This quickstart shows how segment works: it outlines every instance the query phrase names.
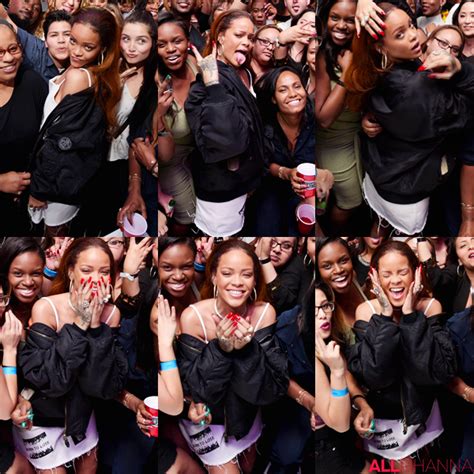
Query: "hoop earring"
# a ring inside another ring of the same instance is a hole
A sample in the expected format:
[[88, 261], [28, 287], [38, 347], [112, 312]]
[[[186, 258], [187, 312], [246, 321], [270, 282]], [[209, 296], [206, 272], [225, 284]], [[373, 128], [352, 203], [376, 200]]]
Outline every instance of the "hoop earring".
[[382, 53], [381, 64], [381, 66], [383, 70], [387, 69], [388, 63], [388, 58], [386, 54], [384, 53]]
[[99, 67], [103, 63], [105, 58], [104, 51], [101, 51], [101, 52], [98, 63]]
[[253, 302], [257, 301], [257, 292], [255, 286], [253, 289], [253, 300], [251, 301], [255, 301]]
[[222, 44], [218, 42], [217, 43], [217, 56], [222, 56], [222, 50], [223, 52]]
[[465, 273], [465, 270], [463, 266], [463, 265], [458, 264], [456, 272], [458, 277], [463, 277]]
[[214, 283], [213, 290], [213, 295], [216, 300], [218, 295], [218, 290], [216, 285]]
[[73, 279], [70, 279], [69, 289], [69, 293], [71, 293], [72, 295], [73, 285]]
[[306, 253], [304, 257], [303, 262], [305, 266], [309, 266], [311, 262], [311, 259], [307, 253]]

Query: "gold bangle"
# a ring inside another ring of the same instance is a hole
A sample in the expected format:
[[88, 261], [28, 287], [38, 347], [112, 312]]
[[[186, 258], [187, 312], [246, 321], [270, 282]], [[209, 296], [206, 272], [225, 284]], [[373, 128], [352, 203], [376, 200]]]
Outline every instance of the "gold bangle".
[[302, 389], [303, 390], [300, 390], [296, 399], [296, 401], [298, 404], [303, 405], [303, 398], [308, 392], [306, 390]]
[[467, 385], [463, 392], [462, 396], [464, 399], [466, 401], [470, 403], [471, 402], [470, 397], [471, 391], [472, 393], [473, 388]]

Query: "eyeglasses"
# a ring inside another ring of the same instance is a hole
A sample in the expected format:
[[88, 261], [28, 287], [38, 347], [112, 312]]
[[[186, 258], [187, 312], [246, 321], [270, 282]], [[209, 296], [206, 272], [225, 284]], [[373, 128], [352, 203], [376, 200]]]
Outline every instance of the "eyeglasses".
[[114, 239], [114, 240], [107, 241], [107, 245], [110, 247], [115, 247], [113, 248], [120, 247], [121, 247], [125, 245], [125, 242], [121, 240]]
[[265, 48], [271, 48], [272, 50], [276, 49], [277, 46], [276, 41], [272, 41], [267, 39], [261, 38], [256, 38], [257, 41]]
[[461, 51], [461, 47], [459, 46], [455, 46], [451, 45], [448, 41], [442, 40], [436, 37], [433, 38], [438, 42], [438, 43], [440, 47], [444, 50], [449, 50], [454, 54], [457, 56], [459, 55]]
[[293, 244], [292, 244], [288, 242], [284, 242], [280, 243], [276, 241], [272, 241], [271, 246], [272, 249], [276, 249], [277, 246], [281, 247], [280, 248], [280, 250], [288, 252], [293, 250]]
[[8, 306], [10, 299], [11, 298], [7, 295], [0, 295], [0, 306]]
[[4, 49], [0, 49], [0, 59], [3, 59], [7, 51], [10, 55], [14, 56], [15, 55], [21, 54], [21, 46], [18, 44], [17, 44], [9, 46], [6, 50]]
[[318, 306], [317, 304], [315, 307], [316, 314], [318, 313], [319, 309], [322, 309], [323, 312], [327, 314], [331, 313], [334, 311], [335, 305], [333, 302], [327, 302], [322, 305]]

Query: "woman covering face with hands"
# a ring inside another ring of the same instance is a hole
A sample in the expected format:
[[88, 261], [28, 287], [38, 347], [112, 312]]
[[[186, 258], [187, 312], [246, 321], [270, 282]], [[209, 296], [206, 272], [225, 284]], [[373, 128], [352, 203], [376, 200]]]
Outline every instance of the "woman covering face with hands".
[[[263, 302], [264, 284], [258, 260], [251, 246], [239, 240], [231, 239], [216, 245], [206, 264], [206, 281], [202, 294], [205, 299], [191, 306], [182, 313], [181, 322], [183, 332], [179, 340], [180, 356], [179, 360], [185, 395], [197, 404], [205, 404], [208, 409], [201, 420], [212, 424], [204, 426], [185, 421], [181, 423], [181, 428], [191, 448], [195, 451], [211, 473], [216, 473], [224, 467], [230, 473], [238, 473], [237, 457], [244, 472], [251, 472], [256, 453], [254, 444], [261, 434], [262, 426], [259, 407], [272, 403], [286, 393], [288, 386], [286, 363], [284, 356], [275, 345], [273, 334], [275, 319], [275, 311], [269, 304]], [[205, 443], [210, 449], [202, 449], [193, 443], [194, 435], [206, 430]], [[238, 455], [247, 450], [246, 458]], [[198, 414], [205, 407], [196, 407]]]
[[52, 449], [42, 456], [28, 450], [28, 459], [40, 473], [56, 467], [61, 472], [65, 472], [62, 465], [75, 459], [77, 472], [93, 474], [96, 470], [96, 456], [81, 456], [96, 449], [98, 438], [92, 406], [93, 398], [109, 399], [114, 398], [122, 391], [127, 373], [127, 366], [125, 357], [116, 343], [110, 326], [118, 326], [120, 315], [113, 305], [108, 304], [112, 290], [109, 282], [115, 278], [113, 257], [105, 242], [97, 238], [78, 238], [72, 243], [65, 252], [49, 297], [39, 300], [34, 306], [26, 345], [19, 358], [26, 385], [34, 391], [30, 400], [35, 414], [35, 423], [31, 430], [16, 429], [14, 433], [18, 450], [27, 454], [22, 440], [41, 435]]
[[[375, 413], [375, 437], [364, 440], [364, 448], [368, 451], [395, 461], [395, 465], [403, 472], [414, 473], [416, 469], [411, 455], [437, 438], [443, 430], [438, 404], [435, 394], [435, 388], [450, 381], [456, 373], [456, 357], [452, 343], [440, 320], [441, 306], [438, 301], [426, 297], [421, 268], [415, 255], [407, 244], [389, 240], [377, 248], [372, 258], [370, 275], [375, 299], [365, 302], [357, 308], [355, 325], [356, 343], [348, 349], [349, 359], [349, 369], [362, 385], [368, 389], [367, 399]], [[378, 434], [388, 429], [392, 430], [394, 441], [389, 448]], [[426, 426], [426, 430], [417, 430], [422, 425]]]

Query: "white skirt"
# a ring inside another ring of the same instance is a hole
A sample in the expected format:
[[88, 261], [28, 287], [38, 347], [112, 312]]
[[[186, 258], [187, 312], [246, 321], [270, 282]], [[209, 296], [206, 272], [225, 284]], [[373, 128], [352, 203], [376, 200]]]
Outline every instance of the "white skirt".
[[375, 187], [368, 174], [366, 172], [363, 182], [363, 190], [365, 198], [370, 207], [382, 218], [391, 224], [393, 228], [407, 235], [413, 235], [422, 232], [426, 224], [429, 206], [429, 197], [418, 202], [410, 204], [398, 204], [387, 201], [380, 196]]
[[398, 460], [405, 458], [409, 456], [439, 437], [443, 431], [441, 416], [437, 400], [435, 399], [430, 415], [422, 429], [420, 429], [421, 425], [412, 425], [407, 427], [407, 432], [403, 435], [403, 427], [402, 420], [375, 419], [375, 434], [370, 440], [364, 439], [364, 449], [369, 452], [377, 454], [387, 459]]
[[99, 440], [96, 425], [94, 413], [92, 414], [89, 421], [86, 432], [86, 438], [77, 445], [70, 436], [66, 438], [69, 446], [66, 445], [64, 436], [65, 428], [53, 427], [45, 427], [33, 426], [30, 430], [24, 429], [14, 426], [13, 433], [14, 441], [16, 449], [37, 469], [51, 469], [61, 466], [74, 460], [87, 453], [97, 446]]
[[179, 420], [180, 429], [190, 448], [200, 459], [206, 465], [213, 466], [217, 466], [228, 463], [241, 453], [254, 444], [259, 438], [262, 432], [263, 426], [260, 411], [259, 411], [249, 432], [245, 437], [238, 440], [231, 436], [226, 442], [224, 438], [225, 429], [224, 425], [196, 425], [190, 421], [186, 420]]
[[247, 194], [226, 202], [209, 202], [196, 198], [196, 206], [195, 225], [206, 234], [210, 236], [216, 236], [225, 237], [234, 235], [242, 230], [244, 223], [244, 214]]

